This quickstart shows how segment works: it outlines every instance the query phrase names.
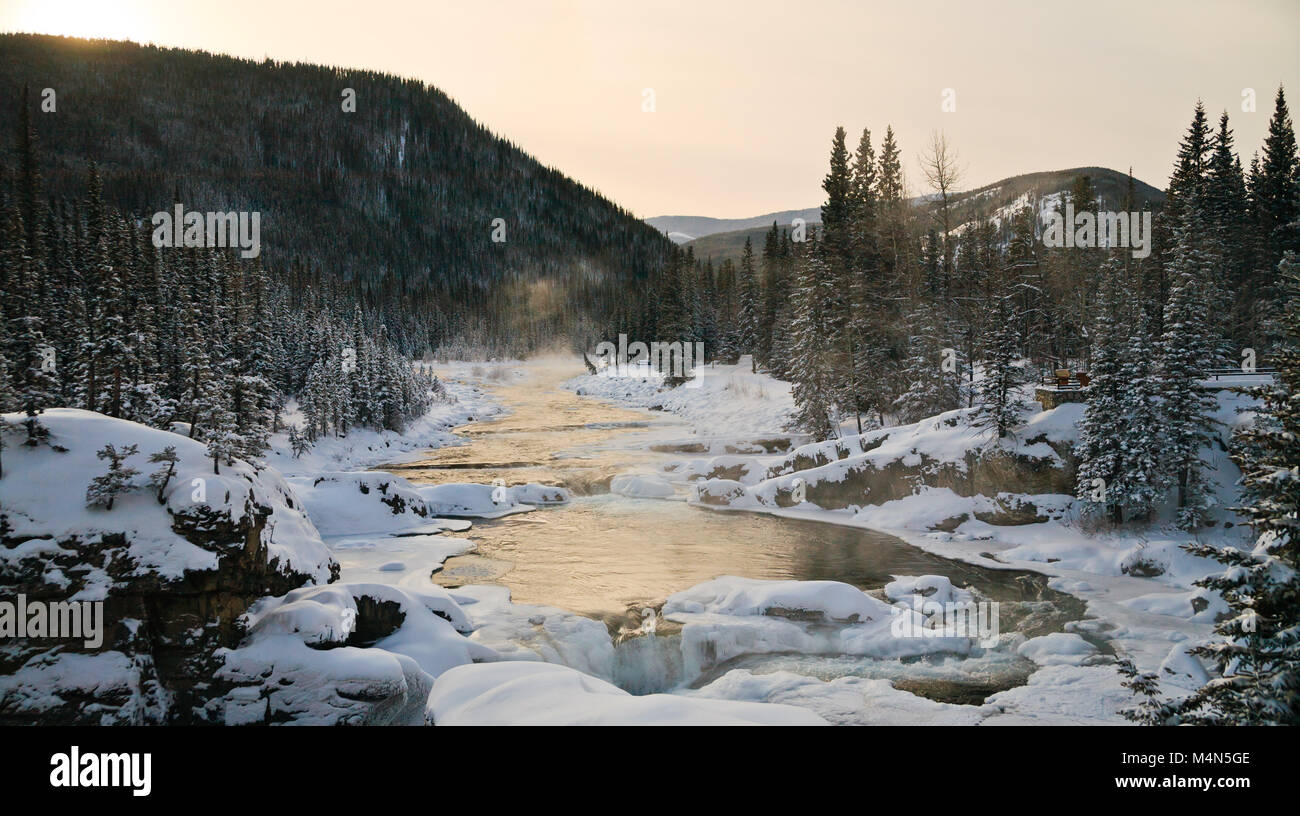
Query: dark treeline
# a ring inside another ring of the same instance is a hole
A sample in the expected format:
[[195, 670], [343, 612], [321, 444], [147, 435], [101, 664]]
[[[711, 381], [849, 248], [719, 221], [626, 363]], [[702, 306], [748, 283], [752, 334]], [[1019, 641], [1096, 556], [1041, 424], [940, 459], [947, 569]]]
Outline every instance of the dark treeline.
[[[633, 287], [663, 265], [671, 244], [631, 214], [490, 133], [441, 92], [423, 83], [379, 73], [301, 64], [244, 60], [179, 49], [45, 36], [0, 34], [0, 134], [15, 132], [23, 87], [31, 87], [33, 126], [42, 146], [39, 169], [49, 196], [58, 201], [84, 201], [89, 163], [98, 163], [106, 203], [120, 211], [146, 217], [179, 201], [192, 211], [260, 211], [265, 264], [329, 286], [381, 319], [398, 349], [414, 357], [444, 346], [444, 353], [524, 354], [559, 339], [586, 338], [591, 317], [612, 311], [620, 290]], [[55, 90], [55, 112], [38, 112], [36, 96], [47, 88]], [[354, 90], [355, 112], [345, 112], [343, 91]]]
[[38, 413], [52, 406], [82, 408], [166, 429], [182, 422], [182, 430], [207, 444], [215, 468], [237, 457], [255, 461], [264, 451], [289, 396], [301, 397], [308, 426], [296, 430], [308, 444], [322, 434], [342, 434], [355, 425], [394, 430], [425, 410], [438, 383], [416, 372], [388, 335], [381, 310], [363, 310], [345, 284], [294, 268], [281, 276], [228, 250], [155, 247], [149, 222], [107, 205], [96, 165], [89, 166], [84, 199], [48, 199], [44, 193], [37, 146], [29, 116], [20, 114], [14, 163], [0, 179], [0, 411], [24, 411], [27, 443], [40, 443], [45, 436]]

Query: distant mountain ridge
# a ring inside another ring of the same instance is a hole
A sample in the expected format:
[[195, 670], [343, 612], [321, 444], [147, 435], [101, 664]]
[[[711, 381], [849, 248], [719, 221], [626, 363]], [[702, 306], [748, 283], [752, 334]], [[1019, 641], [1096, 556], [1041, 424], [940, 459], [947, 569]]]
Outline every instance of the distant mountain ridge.
[[748, 218], [727, 219], [698, 216], [659, 216], [645, 219], [646, 223], [658, 229], [678, 243], [682, 243], [715, 234], [759, 228], [769, 228], [774, 221], [787, 226], [796, 218], [802, 218], [808, 223], [820, 223], [820, 206], [805, 209], [778, 211]]
[[[1086, 175], [1090, 178], [1104, 209], [1118, 210], [1122, 205], [1128, 182], [1128, 173], [1101, 167], [1078, 167], [1061, 170], [1033, 172], [1010, 177], [953, 196], [954, 222], [959, 227], [981, 215], [999, 220], [1025, 204], [1032, 197], [1040, 200], [1040, 207], [1051, 203], [1072, 186], [1076, 178]], [[693, 247], [698, 258], [710, 257], [719, 262], [727, 258], [738, 260], [747, 237], [759, 248], [773, 222], [787, 230], [794, 218], [803, 218], [807, 224], [820, 224], [820, 207], [798, 210], [786, 210], [745, 219], [720, 219], [697, 216], [662, 216], [646, 219], [647, 223], [665, 233], [676, 243]], [[1145, 182], [1134, 178], [1136, 207], [1157, 206], [1163, 202], [1165, 193]], [[912, 205], [920, 205], [929, 196], [911, 198]]]

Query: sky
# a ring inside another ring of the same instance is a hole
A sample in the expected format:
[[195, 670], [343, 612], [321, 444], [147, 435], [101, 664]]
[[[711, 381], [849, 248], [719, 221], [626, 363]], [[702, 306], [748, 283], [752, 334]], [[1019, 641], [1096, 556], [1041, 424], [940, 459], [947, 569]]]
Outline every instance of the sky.
[[[542, 160], [642, 216], [691, 215], [737, 218], [818, 205], [834, 128], [844, 125], [852, 148], [867, 127], [876, 146], [890, 124], [899, 138], [913, 194], [924, 192], [917, 158], [934, 130], [942, 130], [958, 151], [968, 189], [1020, 173], [1097, 165], [1126, 170], [1162, 189], [1198, 97], [1215, 120], [1227, 109], [1244, 164], [1263, 141], [1278, 84], [1286, 85], [1292, 110], [1300, 109], [1300, 2], [1100, 1], [1083, 4], [1006, 0], [908, 3], [827, 0], [718, 2], [510, 0], [479, 2], [432, 0], [224, 0], [214, 3], [167, 0], [0, 0], [0, 29], [151, 42], [241, 56], [365, 68], [418, 78], [445, 91], [479, 121]], [[1254, 89], [1255, 111], [1243, 111], [1245, 89]]]

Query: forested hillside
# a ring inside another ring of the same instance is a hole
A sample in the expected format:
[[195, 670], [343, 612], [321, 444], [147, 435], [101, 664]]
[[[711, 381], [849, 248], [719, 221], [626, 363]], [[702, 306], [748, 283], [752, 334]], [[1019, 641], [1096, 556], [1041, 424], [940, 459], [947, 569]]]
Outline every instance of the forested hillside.
[[[142, 219], [181, 200], [189, 211], [257, 210], [262, 216], [263, 265], [343, 283], [369, 313], [378, 312], [403, 351], [414, 354], [452, 339], [521, 353], [580, 324], [585, 314], [605, 312], [618, 282], [642, 278], [663, 262], [668, 240], [624, 210], [489, 132], [439, 90], [418, 81], [372, 72], [312, 65], [243, 60], [186, 50], [45, 36], [0, 34], [0, 131], [8, 148], [18, 125], [22, 88], [29, 88], [43, 190], [54, 202], [83, 199], [90, 162], [97, 162], [107, 205]], [[36, 112], [45, 88], [55, 89], [56, 111]], [[348, 88], [355, 92], [355, 111], [344, 111]]]

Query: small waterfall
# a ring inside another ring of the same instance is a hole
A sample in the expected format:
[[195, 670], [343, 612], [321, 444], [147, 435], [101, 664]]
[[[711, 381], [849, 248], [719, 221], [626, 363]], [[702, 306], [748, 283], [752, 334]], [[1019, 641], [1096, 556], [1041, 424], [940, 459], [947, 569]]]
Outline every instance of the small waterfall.
[[613, 669], [613, 682], [630, 693], [638, 695], [666, 692], [690, 680], [685, 675], [680, 634], [676, 631], [660, 634], [659, 629], [661, 620], [655, 607], [646, 607], [641, 610], [642, 624], [635, 628], [621, 628], [615, 641]]

